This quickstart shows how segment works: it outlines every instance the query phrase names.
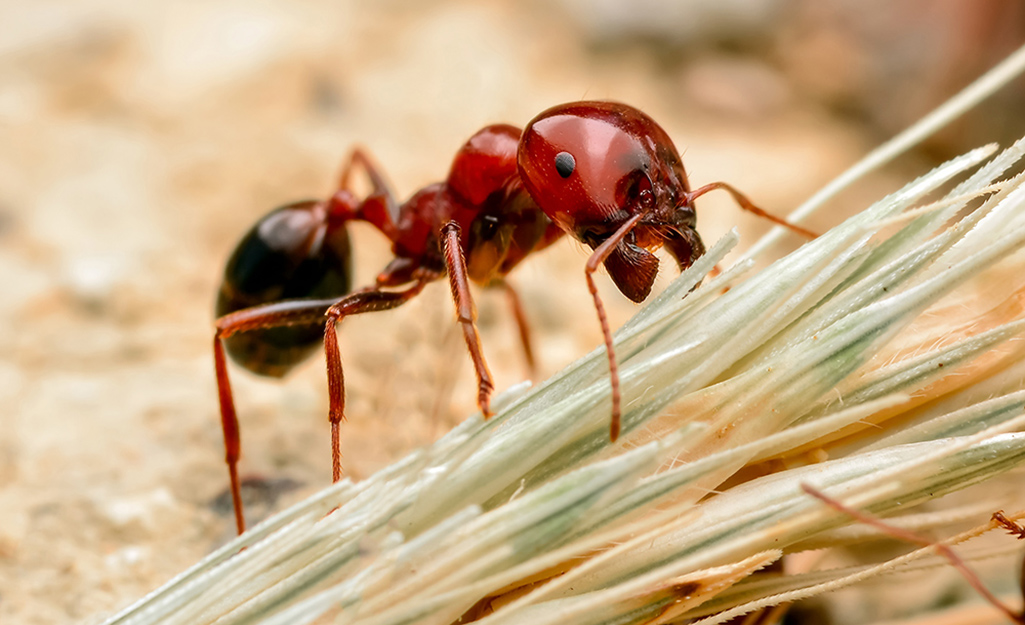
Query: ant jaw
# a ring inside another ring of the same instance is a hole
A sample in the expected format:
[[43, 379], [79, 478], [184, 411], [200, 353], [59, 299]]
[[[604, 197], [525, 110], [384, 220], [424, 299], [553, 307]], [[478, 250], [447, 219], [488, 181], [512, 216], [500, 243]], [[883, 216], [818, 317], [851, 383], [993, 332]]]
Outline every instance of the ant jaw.
[[650, 293], [659, 268], [659, 261], [657, 257], [647, 250], [627, 241], [621, 241], [604, 262], [604, 266], [609, 273], [613, 281], [622, 293], [631, 300], [637, 303], [644, 301]]
[[666, 250], [676, 261], [681, 272], [688, 268], [701, 256], [705, 253], [705, 245], [694, 228], [686, 227], [666, 229], [664, 236], [664, 245]]

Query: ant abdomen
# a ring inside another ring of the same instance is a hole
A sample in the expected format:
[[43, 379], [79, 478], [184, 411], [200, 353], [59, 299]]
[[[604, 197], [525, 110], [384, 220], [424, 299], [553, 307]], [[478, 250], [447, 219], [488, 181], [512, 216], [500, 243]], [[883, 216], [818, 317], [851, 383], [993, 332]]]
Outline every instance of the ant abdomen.
[[[349, 238], [343, 223], [329, 228], [324, 204], [314, 201], [305, 201], [280, 207], [264, 216], [240, 241], [227, 264], [216, 302], [216, 316], [220, 317], [229, 313], [258, 305], [298, 298], [337, 298], [351, 291], [351, 258]], [[318, 349], [323, 338], [324, 325], [319, 323], [260, 329], [234, 334], [225, 339], [225, 348], [234, 361], [254, 373], [274, 377], [283, 376]]]

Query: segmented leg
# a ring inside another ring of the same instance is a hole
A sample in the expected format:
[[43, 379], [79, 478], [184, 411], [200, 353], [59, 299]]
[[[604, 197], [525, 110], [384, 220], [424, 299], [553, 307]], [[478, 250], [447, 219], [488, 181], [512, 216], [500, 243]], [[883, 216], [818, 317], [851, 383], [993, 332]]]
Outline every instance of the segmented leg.
[[621, 404], [620, 383], [617, 364], [611, 332], [603, 303], [599, 295], [592, 275], [609, 256], [614, 249], [637, 224], [644, 215], [636, 214], [626, 221], [622, 226], [600, 245], [596, 248], [589, 258], [585, 267], [585, 275], [590, 293], [591, 293], [602, 330], [607, 352], [610, 374], [612, 410], [610, 430], [610, 441], [615, 442], [620, 434], [621, 422]]
[[325, 348], [330, 398], [329, 418], [332, 432], [332, 474], [335, 481], [341, 478], [341, 466], [338, 425], [344, 418], [344, 386], [335, 325], [344, 316], [394, 308], [406, 302], [420, 292], [433, 277], [425, 277], [407, 289], [396, 293], [373, 289], [352, 293], [341, 298], [316, 300], [295, 300], [271, 303], [234, 312], [217, 319], [214, 341], [214, 359], [228, 470], [237, 529], [241, 534], [246, 529], [237, 467], [241, 448], [239, 426], [228, 373], [223, 340], [238, 332], [294, 325], [318, 325], [325, 322]]
[[229, 470], [231, 491], [237, 528], [240, 535], [245, 529], [245, 525], [237, 467], [240, 451], [240, 441], [239, 426], [229, 379], [223, 341], [235, 333], [258, 329], [295, 325], [320, 324], [325, 312], [336, 300], [303, 300], [279, 302], [237, 311], [219, 318], [215, 323], [216, 329], [213, 343], [215, 368], [226, 455], [225, 459]]
[[240, 485], [237, 469], [237, 465], [240, 454], [240, 445], [239, 426], [226, 366], [226, 359], [221, 335], [215, 334], [213, 343], [215, 368], [217, 382], [223, 434], [226, 454], [225, 461], [228, 467], [231, 493], [237, 529], [239, 535], [245, 531], [245, 522], [242, 509]]
[[484, 358], [480, 338], [476, 326], [476, 310], [469, 289], [469, 282], [465, 260], [460, 242], [460, 228], [456, 222], [450, 221], [442, 227], [441, 233], [444, 247], [444, 253], [453, 299], [456, 307], [457, 319], [462, 328], [467, 347], [473, 362], [478, 381], [478, 404], [485, 418], [491, 416], [490, 405], [490, 397], [494, 387], [491, 375]]
[[344, 378], [338, 345], [336, 325], [345, 317], [357, 314], [387, 310], [400, 306], [419, 294], [430, 280], [425, 278], [417, 281], [413, 286], [401, 291], [383, 291], [374, 289], [356, 292], [348, 295], [333, 303], [326, 311], [325, 334], [324, 341], [329, 393], [329, 419], [331, 426], [332, 478], [335, 483], [341, 479], [341, 459], [339, 433], [339, 425], [345, 418], [344, 413], [345, 403]]
[[[350, 153], [340, 175], [338, 189], [328, 201], [333, 218], [346, 220], [361, 219], [375, 225], [390, 239], [394, 239], [397, 234], [395, 219], [398, 213], [398, 206], [383, 173], [366, 151], [360, 148], [354, 148]], [[365, 198], [357, 198], [351, 187], [352, 178], [357, 167], [362, 169], [371, 185], [370, 193]]]
[[537, 376], [536, 362], [533, 348], [530, 328], [521, 301], [515, 288], [506, 280], [502, 280], [500, 283], [506, 293], [509, 304], [516, 322], [525, 359], [528, 369], [528, 374], [531, 380], [536, 380]]

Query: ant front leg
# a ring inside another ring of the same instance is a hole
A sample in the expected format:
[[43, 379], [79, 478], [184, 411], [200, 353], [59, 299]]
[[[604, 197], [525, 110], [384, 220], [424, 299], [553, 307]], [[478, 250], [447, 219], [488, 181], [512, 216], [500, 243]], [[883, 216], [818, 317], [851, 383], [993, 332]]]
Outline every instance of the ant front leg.
[[345, 403], [344, 378], [339, 350], [336, 326], [344, 317], [357, 314], [393, 309], [407, 302], [420, 293], [426, 285], [434, 276], [425, 276], [407, 289], [395, 292], [372, 289], [352, 293], [333, 303], [324, 314], [327, 318], [325, 325], [324, 341], [329, 395], [329, 419], [331, 427], [332, 473], [333, 482], [337, 482], [341, 479], [340, 424], [345, 418], [344, 413]]
[[615, 442], [618, 438], [621, 427], [621, 404], [620, 383], [617, 363], [612, 336], [604, 306], [598, 293], [596, 285], [593, 279], [593, 274], [632, 229], [637, 225], [644, 215], [639, 212], [627, 220], [613, 234], [594, 250], [585, 267], [585, 275], [589, 290], [592, 296], [601, 327], [607, 352], [610, 373], [612, 412], [610, 430], [610, 441]]
[[460, 226], [454, 221], [450, 221], [442, 227], [441, 233], [444, 247], [444, 253], [453, 299], [456, 307], [457, 319], [463, 330], [464, 338], [474, 366], [478, 381], [478, 404], [485, 419], [491, 416], [490, 405], [490, 397], [494, 389], [492, 378], [484, 358], [480, 338], [476, 326], [476, 312], [469, 289], [469, 282], [465, 259], [460, 241]]

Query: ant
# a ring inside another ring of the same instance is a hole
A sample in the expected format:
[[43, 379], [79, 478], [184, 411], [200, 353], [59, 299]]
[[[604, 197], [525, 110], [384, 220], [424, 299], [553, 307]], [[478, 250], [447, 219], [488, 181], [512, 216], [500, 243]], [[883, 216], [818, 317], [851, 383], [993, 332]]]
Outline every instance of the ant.
[[[338, 188], [328, 199], [285, 205], [264, 216], [242, 239], [228, 263], [218, 297], [214, 356], [227, 462], [238, 532], [245, 530], [237, 469], [240, 448], [239, 429], [227, 371], [225, 350], [242, 366], [259, 374], [281, 377], [324, 342], [327, 366], [334, 481], [341, 479], [339, 424], [344, 418], [344, 381], [335, 325], [346, 316], [395, 308], [417, 296], [427, 284], [448, 276], [459, 322], [476, 373], [479, 407], [486, 419], [491, 414], [489, 404], [494, 385], [482, 352], [468, 283], [503, 284], [509, 293], [529, 366], [534, 365], [528, 330], [516, 293], [503, 279], [527, 256], [545, 248], [567, 233], [593, 249], [584, 272], [602, 330], [610, 368], [612, 417], [609, 437], [614, 443], [620, 432], [621, 403], [617, 365], [607, 317], [592, 274], [603, 264], [620, 291], [635, 303], [643, 301], [651, 290], [660, 262], [653, 252], [663, 246], [682, 272], [706, 250], [697, 232], [694, 200], [715, 189], [726, 190], [742, 208], [813, 239], [815, 234], [764, 212], [728, 183], [716, 182], [691, 190], [681, 157], [668, 135], [655, 121], [634, 107], [614, 102], [588, 101], [558, 105], [541, 113], [522, 130], [510, 125], [489, 125], [472, 136], [457, 152], [446, 180], [423, 188], [399, 205], [378, 168], [363, 150], [355, 149], [343, 169]], [[347, 221], [368, 221], [392, 242], [393, 259], [368, 287], [350, 292], [351, 263]], [[368, 195], [359, 199], [350, 188], [350, 179], [359, 167], [372, 187]]]
[[[825, 494], [808, 484], [801, 484], [801, 488], [808, 494], [818, 499], [830, 507], [853, 518], [858, 521], [876, 528], [894, 538], [922, 546], [934, 548], [939, 555], [947, 560], [986, 601], [996, 608], [1014, 624], [1025, 625], [1025, 607], [1017, 611], [1009, 607], [984, 586], [978, 577], [956, 553], [949, 545], [932, 541], [913, 532], [894, 526], [875, 516], [852, 508]], [[1001, 527], [1020, 540], [1025, 539], [1025, 527], [1008, 517], [1000, 510], [992, 514], [991, 521], [994, 527]], [[1019, 583], [1023, 599], [1025, 599], [1025, 560], [1023, 560]]]

